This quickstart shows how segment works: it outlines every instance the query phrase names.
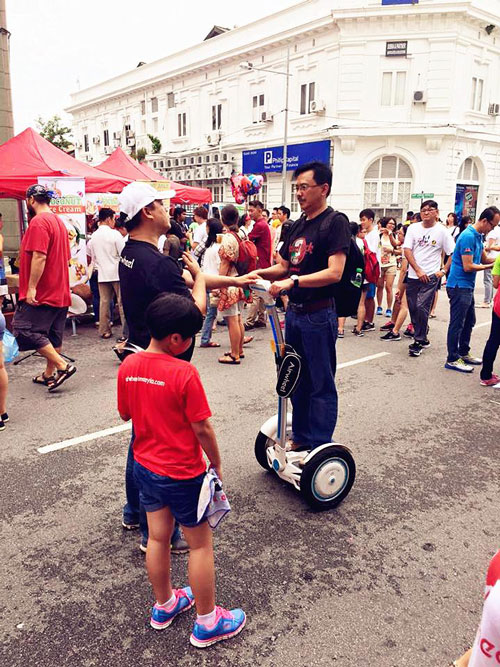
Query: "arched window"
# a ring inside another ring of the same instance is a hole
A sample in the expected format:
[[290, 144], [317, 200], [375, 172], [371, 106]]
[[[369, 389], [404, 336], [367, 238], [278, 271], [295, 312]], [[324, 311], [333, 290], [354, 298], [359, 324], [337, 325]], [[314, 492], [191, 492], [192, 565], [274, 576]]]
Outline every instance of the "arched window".
[[410, 206], [412, 183], [412, 175], [411, 168], [405, 160], [396, 156], [384, 156], [374, 161], [365, 172], [364, 181], [364, 207], [372, 208], [378, 217], [391, 216], [396, 218], [400, 222]]
[[477, 165], [473, 158], [469, 157], [462, 164], [459, 171], [458, 176], [458, 182], [463, 183], [479, 183], [479, 173]]

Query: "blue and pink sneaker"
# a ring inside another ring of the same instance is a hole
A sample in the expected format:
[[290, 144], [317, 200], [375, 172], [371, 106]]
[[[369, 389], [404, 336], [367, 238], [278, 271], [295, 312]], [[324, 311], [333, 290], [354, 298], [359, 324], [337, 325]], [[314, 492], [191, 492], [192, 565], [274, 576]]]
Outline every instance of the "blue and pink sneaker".
[[153, 628], [158, 630], [162, 630], [168, 627], [179, 614], [188, 610], [193, 606], [195, 602], [191, 587], [187, 587], [180, 589], [172, 589], [176, 597], [176, 603], [172, 608], [166, 609], [164, 605], [159, 605], [157, 602], [153, 607], [150, 623]]
[[206, 648], [220, 641], [232, 638], [241, 632], [245, 625], [246, 621], [246, 616], [242, 609], [234, 609], [230, 611], [216, 605], [216, 622], [214, 626], [210, 628], [198, 622], [195, 623], [190, 639], [192, 645], [199, 648]]

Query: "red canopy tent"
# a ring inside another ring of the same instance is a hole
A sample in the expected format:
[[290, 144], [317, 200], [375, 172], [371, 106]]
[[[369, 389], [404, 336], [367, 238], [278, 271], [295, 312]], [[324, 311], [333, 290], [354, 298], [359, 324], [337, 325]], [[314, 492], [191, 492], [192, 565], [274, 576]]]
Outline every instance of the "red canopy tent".
[[[165, 180], [163, 176], [148, 166], [137, 162], [128, 155], [119, 146], [97, 169], [132, 180], [147, 180], [160, 181]], [[174, 204], [180, 204], [187, 203], [196, 204], [211, 203], [212, 199], [211, 193], [209, 189], [189, 186], [171, 181], [170, 184], [172, 189], [176, 191], [176, 196], [169, 201]]]
[[56, 147], [37, 133], [31, 127], [0, 145], [0, 198], [24, 199], [27, 188], [37, 181], [38, 176], [52, 177], [59, 176], [85, 177], [85, 186], [86, 192], [119, 192], [131, 181], [126, 177], [112, 175], [77, 160]]

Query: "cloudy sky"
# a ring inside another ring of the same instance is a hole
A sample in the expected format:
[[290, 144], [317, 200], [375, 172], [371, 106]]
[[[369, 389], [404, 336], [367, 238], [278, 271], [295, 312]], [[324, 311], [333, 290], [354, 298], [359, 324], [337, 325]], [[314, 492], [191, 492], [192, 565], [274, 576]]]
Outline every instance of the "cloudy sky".
[[133, 68], [141, 61], [149, 62], [202, 41], [214, 24], [230, 27], [240, 26], [296, 3], [299, 0], [255, 0], [245, 3], [234, 0], [185, 0], [180, 3], [164, 0], [7, 0], [7, 26], [11, 33], [11, 62], [15, 131], [19, 132], [32, 125], [38, 116], [49, 117], [57, 113], [64, 117], [63, 108], [68, 106], [70, 93]]

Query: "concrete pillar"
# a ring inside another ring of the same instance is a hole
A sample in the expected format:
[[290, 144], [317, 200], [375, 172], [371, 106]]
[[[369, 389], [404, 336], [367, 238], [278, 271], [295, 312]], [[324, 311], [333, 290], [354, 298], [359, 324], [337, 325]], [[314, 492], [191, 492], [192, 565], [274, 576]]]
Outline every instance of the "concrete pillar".
[[[6, 0], [0, 0], [0, 144], [10, 139], [14, 134], [10, 72], [10, 34], [7, 28], [6, 13]], [[19, 245], [18, 204], [12, 200], [0, 199], [0, 210], [3, 215], [4, 226], [3, 231], [5, 251], [16, 251]]]

